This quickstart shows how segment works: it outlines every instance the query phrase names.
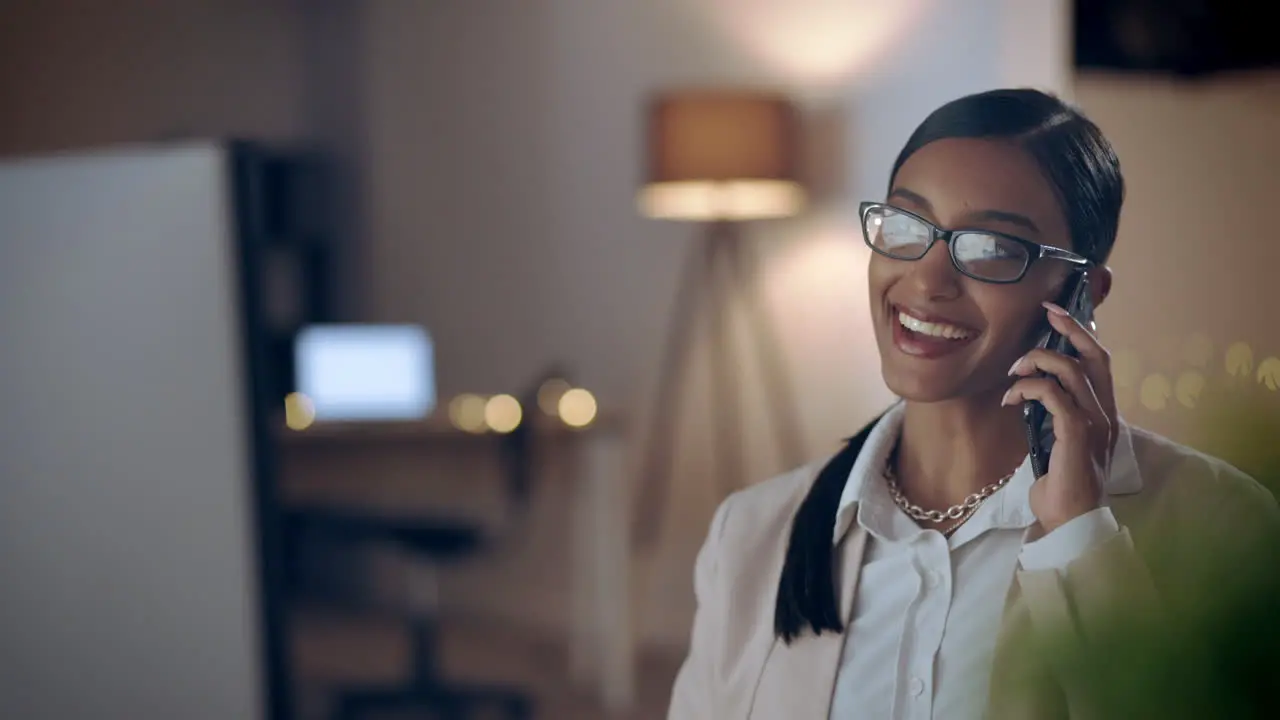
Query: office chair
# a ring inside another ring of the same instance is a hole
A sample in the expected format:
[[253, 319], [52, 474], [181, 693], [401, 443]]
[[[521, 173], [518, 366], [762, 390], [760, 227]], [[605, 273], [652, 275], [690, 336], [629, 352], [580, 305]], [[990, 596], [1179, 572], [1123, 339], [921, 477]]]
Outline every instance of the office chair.
[[405, 563], [408, 620], [412, 641], [412, 667], [406, 683], [380, 687], [343, 688], [337, 695], [333, 720], [365, 720], [387, 711], [427, 710], [446, 720], [465, 720], [482, 711], [486, 716], [522, 720], [532, 717], [532, 700], [517, 689], [491, 685], [453, 683], [441, 677], [437, 658], [438, 616], [435, 600], [435, 570], [439, 565], [473, 557], [484, 550], [483, 533], [476, 524], [442, 518], [394, 517], [344, 509], [304, 508], [290, 511], [288, 519], [293, 537], [323, 538], [328, 542], [390, 547], [412, 562]]
[[[412, 641], [412, 667], [407, 681], [390, 686], [341, 688], [336, 694], [332, 720], [371, 720], [387, 713], [426, 712], [443, 720], [466, 720], [477, 717], [525, 720], [533, 717], [533, 700], [519, 689], [496, 685], [451, 682], [441, 676], [437, 659], [438, 611], [436, 604], [436, 570], [442, 564], [466, 560], [482, 553], [489, 544], [479, 522], [443, 517], [395, 516], [358, 509], [326, 507], [299, 507], [286, 512], [287, 533], [292, 542], [318, 539], [331, 546], [370, 546], [393, 549], [404, 560], [407, 612]], [[532, 464], [530, 430], [523, 426], [502, 438], [502, 453], [507, 474], [508, 491], [518, 506], [525, 506], [529, 496]]]

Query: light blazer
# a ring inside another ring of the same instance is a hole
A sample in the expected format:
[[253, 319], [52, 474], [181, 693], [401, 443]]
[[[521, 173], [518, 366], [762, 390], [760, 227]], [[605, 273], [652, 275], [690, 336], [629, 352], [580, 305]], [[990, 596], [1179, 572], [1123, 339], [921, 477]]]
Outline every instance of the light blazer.
[[[1066, 675], [1028, 661], [1022, 647], [1067, 626], [1082, 641], [1116, 603], [1145, 609], [1138, 616], [1156, 617], [1164, 606], [1160, 595], [1175, 586], [1178, 562], [1148, 563], [1144, 558], [1150, 548], [1195, 550], [1186, 538], [1238, 536], [1241, 543], [1263, 531], [1280, 527], [1280, 512], [1273, 497], [1257, 483], [1224, 462], [1123, 423], [1106, 493], [1122, 533], [1075, 561], [1066, 572], [1017, 570], [1009, 591], [995, 655], [987, 716], [994, 719], [1089, 718], [1085, 694], [1074, 691]], [[695, 591], [698, 603], [689, 652], [674, 685], [668, 720], [827, 720], [844, 640], [843, 634], [806, 632], [789, 645], [774, 637], [775, 602], [793, 517], [825, 462], [816, 463], [733, 494], [719, 506], [696, 562]], [[868, 534], [854, 522], [835, 551], [839, 604], [847, 628]]]

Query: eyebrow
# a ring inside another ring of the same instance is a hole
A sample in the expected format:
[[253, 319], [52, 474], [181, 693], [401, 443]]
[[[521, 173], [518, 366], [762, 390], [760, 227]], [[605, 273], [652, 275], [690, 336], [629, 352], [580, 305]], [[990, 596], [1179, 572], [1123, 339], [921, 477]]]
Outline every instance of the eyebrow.
[[[973, 212], [969, 217], [974, 220], [984, 220], [1007, 223], [1021, 227], [1040, 235], [1041, 231], [1035, 222], [1028, 217], [1019, 213], [990, 209]], [[890, 200], [896, 197], [909, 201], [928, 212], [933, 212], [932, 206], [928, 199], [913, 191], [902, 187], [896, 187], [889, 195]]]

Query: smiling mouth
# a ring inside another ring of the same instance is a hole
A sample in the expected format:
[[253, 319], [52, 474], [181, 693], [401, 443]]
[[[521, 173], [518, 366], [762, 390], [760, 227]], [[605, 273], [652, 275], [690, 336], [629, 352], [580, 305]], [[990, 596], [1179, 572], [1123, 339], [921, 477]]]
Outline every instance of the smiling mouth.
[[902, 327], [914, 333], [932, 338], [955, 341], [966, 340], [976, 335], [974, 331], [955, 325], [934, 320], [927, 320], [917, 317], [898, 307], [894, 307], [897, 321]]

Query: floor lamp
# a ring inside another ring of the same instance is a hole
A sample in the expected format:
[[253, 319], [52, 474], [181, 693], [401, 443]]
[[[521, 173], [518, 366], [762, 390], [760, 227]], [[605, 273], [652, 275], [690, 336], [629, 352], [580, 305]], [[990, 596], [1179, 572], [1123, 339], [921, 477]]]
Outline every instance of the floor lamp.
[[758, 92], [702, 91], [665, 94], [650, 104], [648, 119], [648, 178], [637, 199], [641, 214], [656, 219], [700, 222], [704, 235], [686, 258], [663, 353], [632, 531], [639, 546], [651, 545], [665, 516], [673, 467], [680, 399], [685, 396], [685, 383], [698, 315], [703, 313], [710, 326], [711, 397], [715, 434], [717, 491], [722, 497], [741, 486], [744, 477], [741, 410], [738, 398], [741, 368], [733, 348], [731, 313], [735, 300], [744, 311], [761, 371], [765, 398], [783, 461], [793, 464], [803, 461], [802, 437], [779, 342], [755, 289], [754, 256], [741, 231], [744, 221], [794, 216], [804, 205], [805, 193], [797, 177], [797, 115], [785, 97]]

